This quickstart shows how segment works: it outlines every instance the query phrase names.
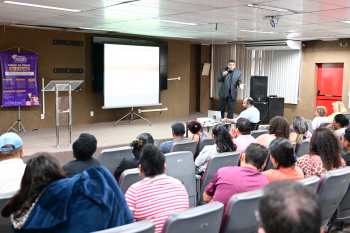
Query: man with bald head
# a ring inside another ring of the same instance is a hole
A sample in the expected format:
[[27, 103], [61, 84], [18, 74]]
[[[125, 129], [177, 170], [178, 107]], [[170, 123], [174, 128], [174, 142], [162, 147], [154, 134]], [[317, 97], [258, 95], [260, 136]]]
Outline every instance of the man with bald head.
[[254, 124], [259, 122], [260, 120], [260, 113], [258, 109], [254, 107], [254, 102], [252, 98], [250, 97], [243, 99], [243, 106], [245, 109], [246, 110], [242, 111], [238, 117], [233, 119], [225, 118], [221, 120], [223, 121], [230, 122], [234, 124], [238, 122], [236, 121], [241, 118], [244, 118], [248, 120], [252, 123]]
[[285, 180], [281, 181], [277, 181], [273, 182], [264, 188], [264, 194], [259, 201], [259, 212], [261, 224], [258, 233], [279, 233], [283, 232], [294, 233], [323, 233], [323, 229], [321, 226], [321, 208], [316, 194], [309, 188], [298, 182], [289, 180]]

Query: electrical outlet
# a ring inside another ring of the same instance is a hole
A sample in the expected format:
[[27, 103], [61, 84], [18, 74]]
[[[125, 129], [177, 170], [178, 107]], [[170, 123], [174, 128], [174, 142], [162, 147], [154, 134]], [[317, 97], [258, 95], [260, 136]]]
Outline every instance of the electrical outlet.
[[41, 114], [41, 119], [45, 119], [45, 115], [43, 114]]
[[91, 111], [90, 114], [91, 117], [94, 116], [94, 111]]

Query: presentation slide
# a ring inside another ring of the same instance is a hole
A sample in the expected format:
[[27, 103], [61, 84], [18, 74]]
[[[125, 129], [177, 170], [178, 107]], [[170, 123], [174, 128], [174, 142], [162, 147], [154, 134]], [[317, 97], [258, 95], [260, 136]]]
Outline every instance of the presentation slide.
[[104, 44], [104, 108], [118, 108], [129, 107], [150, 106], [159, 104], [159, 47], [111, 44]]

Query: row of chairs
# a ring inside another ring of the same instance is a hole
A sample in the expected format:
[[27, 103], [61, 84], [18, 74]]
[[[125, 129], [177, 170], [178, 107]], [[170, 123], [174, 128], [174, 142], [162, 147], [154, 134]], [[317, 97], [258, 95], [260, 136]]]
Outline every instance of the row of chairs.
[[[308, 153], [309, 149], [310, 141], [310, 139], [304, 139], [301, 143], [297, 149], [296, 148], [296, 144], [297, 143], [293, 142], [292, 143], [294, 146], [296, 154], [294, 155], [298, 158]], [[264, 130], [266, 129], [262, 130], [259, 130], [251, 131], [251, 135], [255, 138], [259, 137], [259, 136], [264, 134], [268, 134], [268, 130]]]
[[[113, 175], [115, 170], [123, 159], [124, 158], [132, 158], [133, 156], [132, 151], [132, 147], [128, 146], [122, 147], [102, 150], [99, 158], [101, 166], [105, 166]], [[195, 156], [198, 147], [199, 152], [203, 150], [206, 145], [213, 145], [214, 141], [210, 138], [203, 137], [200, 141], [197, 146], [197, 140], [186, 140], [174, 142], [173, 146], [171, 148], [170, 152], [185, 151], [190, 151], [192, 154], [192, 161], [194, 154]], [[157, 139], [157, 144], [159, 147], [159, 142]]]
[[[320, 183], [318, 177], [309, 177], [300, 181], [309, 186], [318, 193], [322, 204], [322, 214], [323, 218], [322, 227], [328, 223], [330, 218], [334, 215], [330, 224], [331, 226], [336, 221], [344, 221], [350, 218], [350, 192], [348, 188], [350, 180], [350, 167], [344, 168], [328, 172], [322, 177]], [[195, 184], [196, 180], [193, 169], [192, 156], [191, 152], [175, 152], [166, 154], [166, 162], [171, 163], [173, 168], [167, 174], [176, 178], [182, 181], [188, 192], [190, 201], [190, 207], [195, 207], [198, 191]], [[201, 180], [200, 191], [200, 202], [202, 202], [202, 195], [206, 186], [211, 180], [218, 169], [225, 166], [234, 166], [238, 164], [239, 153], [235, 152], [233, 153], [224, 153], [213, 157], [209, 160], [206, 172]], [[259, 191], [252, 191], [245, 194], [237, 194], [236, 201], [230, 200], [227, 209], [231, 210], [224, 215], [227, 219], [227, 224], [231, 222], [230, 219], [231, 217], [233, 222], [237, 220], [236, 215], [231, 211], [236, 211], [238, 207], [231, 207], [231, 205], [239, 205], [237, 200], [241, 200], [241, 196], [250, 200], [254, 196], [260, 197]], [[142, 179], [139, 175], [138, 169], [131, 169], [126, 171], [121, 175], [120, 186], [124, 194], [128, 187], [132, 184]], [[241, 220], [237, 223], [231, 224], [235, 227], [246, 227], [247, 224]], [[11, 229], [9, 219], [6, 219], [7, 223], [4, 229], [0, 227], [0, 232], [7, 232], [5, 228]], [[245, 211], [240, 210], [238, 216], [247, 210], [248, 204], [241, 205], [246, 206]], [[3, 206], [5, 200], [0, 200], [1, 206]], [[339, 205], [338, 212], [335, 211]], [[132, 173], [132, 177], [127, 175]], [[340, 202], [343, 198], [344, 196], [344, 201]], [[130, 180], [130, 177], [135, 178]], [[248, 223], [253, 220], [249, 220]], [[226, 228], [231, 228], [227, 226]], [[248, 217], [243, 218], [247, 219]]]
[[[256, 232], [259, 225], [259, 221], [256, 217], [256, 212], [258, 208], [258, 203], [260, 198], [263, 194], [263, 189], [233, 195], [230, 199], [224, 213], [222, 204], [218, 202], [214, 202], [192, 208], [188, 210], [172, 214], [165, 222], [162, 233], [185, 232], [190, 233], [194, 233], [198, 232], [203, 233], [229, 233], [243, 233]], [[343, 168], [327, 172], [320, 178], [313, 176], [298, 181], [311, 189], [318, 195], [321, 205], [322, 227], [328, 226], [328, 232], [330, 232], [334, 222], [343, 222], [350, 219], [350, 190], [349, 186], [350, 180], [350, 167]], [[98, 232], [101, 233], [117, 233], [121, 232], [140, 233], [149, 233], [154, 232], [154, 227], [148, 220], [143, 222], [135, 223], [120, 227]], [[149, 229], [145, 231], [144, 227], [135, 227], [140, 225], [144, 226], [148, 225]]]
[[[206, 170], [202, 178], [200, 176], [196, 176], [195, 173], [192, 153], [188, 151], [180, 151], [165, 154], [165, 162], [167, 167], [166, 174], [179, 180], [183, 183], [189, 195], [190, 207], [194, 207], [198, 205], [198, 203], [203, 203], [203, 198], [202, 200], [204, 190], [213, 178], [219, 168], [227, 166], [237, 166], [239, 161], [240, 153], [238, 152], [231, 152], [221, 153], [216, 155], [209, 159]], [[119, 186], [122, 192], [125, 194], [128, 188], [133, 184], [137, 182], [142, 180], [142, 178], [139, 174], [139, 168], [129, 169], [124, 171], [121, 176], [119, 182]]]

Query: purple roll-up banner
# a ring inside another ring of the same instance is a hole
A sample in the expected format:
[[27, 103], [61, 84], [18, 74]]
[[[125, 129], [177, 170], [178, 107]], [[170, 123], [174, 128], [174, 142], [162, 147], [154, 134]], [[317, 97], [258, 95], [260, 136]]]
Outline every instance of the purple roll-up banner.
[[2, 90], [2, 107], [17, 106], [26, 106], [39, 105], [39, 87], [37, 71], [38, 71], [38, 57], [36, 53], [18, 53], [0, 52], [1, 68]]

